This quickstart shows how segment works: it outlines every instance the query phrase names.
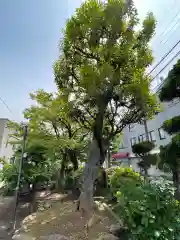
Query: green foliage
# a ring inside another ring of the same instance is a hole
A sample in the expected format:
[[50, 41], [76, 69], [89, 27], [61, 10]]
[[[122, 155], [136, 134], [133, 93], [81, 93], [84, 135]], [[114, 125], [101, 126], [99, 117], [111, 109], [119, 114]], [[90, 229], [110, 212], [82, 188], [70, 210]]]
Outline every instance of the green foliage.
[[139, 143], [132, 146], [132, 149], [133, 153], [141, 158], [141, 161], [139, 163], [140, 168], [144, 170], [145, 176], [147, 176], [148, 172], [147, 173], [148, 167], [149, 169], [151, 165], [155, 165], [158, 161], [158, 155], [149, 153], [154, 149], [155, 145], [153, 142], [148, 141], [144, 141], [144, 142]]
[[173, 196], [174, 192], [174, 189], [171, 182], [164, 179], [153, 180], [148, 182], [143, 179], [139, 174], [135, 172], [130, 168], [115, 167], [117, 168], [111, 168], [106, 171], [109, 177], [110, 187], [111, 192], [117, 199], [117, 204], [113, 206], [113, 210], [117, 215], [122, 220], [124, 225], [127, 229], [128, 235], [128, 239], [136, 240], [151, 239], [149, 240], [158, 239], [178, 239], [180, 227], [179, 228], [180, 218], [180, 209], [179, 202], [175, 200]]
[[132, 146], [132, 149], [133, 153], [138, 154], [136, 155], [142, 156], [148, 154], [155, 146], [153, 142], [147, 141], [143, 141], [145, 142], [141, 142], [136, 144]]
[[[176, 187], [176, 198], [180, 200], [180, 185], [179, 187], [180, 181], [180, 133], [179, 135], [180, 129], [180, 116], [176, 116], [164, 122], [162, 128], [169, 134], [174, 136], [172, 138], [170, 143], [160, 149], [160, 155], [161, 159], [160, 166], [164, 166], [169, 165], [167, 166], [172, 170], [174, 186]], [[165, 83], [161, 90], [160, 94], [159, 95], [161, 101], [170, 101], [176, 98], [180, 97], [180, 60], [177, 61], [177, 62], [169, 72]]]
[[180, 136], [179, 134], [175, 136], [174, 136], [169, 144], [165, 146], [161, 146], [160, 150], [160, 154], [161, 162], [168, 164], [171, 170], [173, 171], [178, 169], [180, 165]]
[[180, 60], [178, 60], [176, 64], [173, 66], [172, 70], [169, 71], [167, 79], [166, 78], [165, 83], [161, 90], [160, 94], [159, 95], [161, 101], [170, 101], [175, 98], [180, 97]]
[[121, 188], [117, 191], [116, 195], [119, 204], [115, 206], [114, 210], [119, 217], [123, 220], [124, 226], [128, 228], [129, 234], [129, 239], [136, 240], [140, 240], [151, 239], [149, 240], [158, 239], [162, 240], [169, 239], [179, 239], [180, 224], [180, 209], [179, 202], [175, 200], [172, 194], [171, 188], [168, 190], [167, 185], [162, 188], [163, 184], [157, 184], [147, 182], [143, 182], [139, 185], [135, 186], [134, 182], [129, 182], [126, 184], [121, 186]]
[[169, 134], [171, 135], [176, 133], [180, 132], [180, 116], [176, 116], [171, 119], [167, 120], [163, 123], [162, 127], [164, 130], [165, 131]]
[[[59, 92], [57, 95], [53, 95], [42, 90], [38, 90], [38, 91], [30, 95], [32, 100], [35, 101], [35, 105], [33, 105], [24, 111], [24, 118], [28, 120], [28, 133], [26, 145], [26, 150], [27, 156], [24, 160], [23, 169], [23, 177], [27, 183], [32, 183], [48, 181], [57, 175], [59, 179], [57, 181], [63, 180], [64, 172], [73, 167], [75, 171], [78, 167], [79, 162], [85, 158], [88, 135], [88, 132], [77, 123], [72, 120], [70, 111], [72, 102], [68, 102], [66, 95]], [[8, 126], [11, 133], [9, 136], [9, 143], [13, 145], [15, 150], [14, 156], [17, 163], [19, 161], [21, 153], [21, 148], [23, 132], [23, 127], [19, 124], [15, 122], [9, 122]], [[58, 173], [57, 172], [61, 173], [61, 177]]]
[[135, 186], [140, 184], [142, 179], [143, 179], [140, 175], [139, 173], [133, 171], [132, 168], [131, 168], [113, 167], [106, 170], [108, 176], [110, 187], [111, 192], [113, 196], [116, 196], [117, 191], [119, 191], [122, 187], [126, 186], [130, 183]]
[[84, 2], [71, 18], [67, 22], [60, 50], [61, 54], [59, 59], [54, 66], [55, 80], [59, 90], [65, 91], [68, 96], [73, 99], [73, 116], [79, 123], [92, 132], [95, 138], [99, 140], [103, 137], [112, 140], [115, 135], [122, 132], [122, 129], [128, 124], [139, 121], [143, 117], [145, 111], [147, 119], [152, 116], [157, 108], [157, 103], [155, 97], [150, 90], [150, 85], [151, 79], [146, 73], [147, 67], [151, 64], [153, 59], [151, 50], [149, 47], [149, 42], [154, 33], [156, 23], [152, 13], [147, 14], [142, 27], [137, 29], [139, 22], [136, 9], [132, 1], [124, 1], [120, 0], [106, 1], [89, 0]]
[[120, 144], [122, 141], [122, 134], [117, 134], [114, 138], [111, 145], [112, 149], [110, 150], [114, 153], [115, 153], [119, 152], [119, 148]]
[[15, 189], [16, 188], [18, 173], [18, 166], [16, 164], [12, 164], [4, 163], [2, 168], [1, 171], [1, 177], [0, 179], [3, 183], [3, 191], [5, 195], [11, 194]]
[[150, 182], [152, 185], [153, 186], [154, 186], [161, 190], [161, 192], [166, 192], [166, 193], [171, 195], [172, 197], [174, 194], [175, 190], [172, 180], [169, 180], [167, 176], [163, 176], [165, 177], [159, 177], [156, 179], [152, 178]]
[[65, 175], [65, 189], [79, 189], [81, 188], [82, 180], [83, 173], [84, 167], [80, 166], [76, 171], [67, 172], [69, 173]]
[[[49, 182], [51, 178], [52, 173], [52, 169], [51, 162], [46, 159], [45, 154], [46, 149], [40, 145], [28, 145], [27, 143], [26, 147], [25, 152], [26, 150], [26, 156], [23, 160], [23, 167], [21, 177], [21, 188], [25, 183], [30, 184], [32, 184], [40, 182]], [[5, 162], [3, 163], [2, 174], [2, 181], [4, 182], [5, 190], [5, 191], [10, 192], [14, 191], [16, 187], [17, 183], [19, 167], [21, 155], [21, 149], [19, 146], [14, 153], [14, 162], [13, 164], [9, 164]]]

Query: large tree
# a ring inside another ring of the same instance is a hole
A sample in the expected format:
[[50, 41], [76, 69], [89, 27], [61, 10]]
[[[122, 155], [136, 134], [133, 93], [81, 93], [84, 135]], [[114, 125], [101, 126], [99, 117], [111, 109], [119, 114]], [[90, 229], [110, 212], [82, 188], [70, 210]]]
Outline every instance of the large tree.
[[[165, 121], [162, 126], [165, 131], [172, 136], [172, 139], [170, 143], [163, 147], [162, 145], [161, 150], [161, 161], [167, 165], [168, 165], [172, 172], [174, 185], [176, 189], [176, 193], [175, 194], [177, 199], [180, 200], [180, 116], [176, 116], [166, 121]], [[172, 100], [180, 98], [180, 60], [177, 61], [177, 62], [169, 72], [168, 75], [167, 79], [165, 81], [164, 85], [161, 90], [159, 96], [161, 101], [165, 102], [172, 101]]]
[[60, 48], [60, 57], [54, 66], [55, 80], [59, 90], [64, 91], [74, 103], [72, 114], [75, 120], [91, 131], [93, 136], [88, 159], [84, 173], [84, 181], [82, 193], [80, 197], [81, 201], [81, 209], [88, 210], [91, 206], [93, 194], [93, 183], [97, 177], [98, 169], [100, 165], [104, 162], [106, 149], [111, 139], [117, 134], [121, 132], [124, 127], [131, 123], [137, 122], [144, 117], [149, 118], [153, 114], [156, 107], [156, 101], [154, 97], [150, 92], [150, 84], [151, 80], [149, 76], [146, 72], [147, 67], [152, 63], [153, 58], [149, 43], [154, 33], [155, 27], [155, 20], [153, 14], [149, 13], [143, 22], [142, 26], [140, 26], [137, 12], [132, 0], [111, 0], [105, 1], [89, 0], [84, 3], [78, 8], [73, 16], [67, 22]]

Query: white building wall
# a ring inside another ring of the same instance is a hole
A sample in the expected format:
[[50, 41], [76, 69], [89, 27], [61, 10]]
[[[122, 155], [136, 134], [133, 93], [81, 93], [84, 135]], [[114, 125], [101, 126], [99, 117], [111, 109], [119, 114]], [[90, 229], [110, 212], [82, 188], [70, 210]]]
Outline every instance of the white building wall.
[[[171, 140], [171, 136], [164, 132], [164, 138], [162, 138], [162, 134], [160, 137], [160, 129], [164, 121], [172, 118], [172, 117], [180, 115], [180, 101], [176, 98], [174, 101], [166, 103], [162, 103], [162, 111], [158, 114], [151, 120], [148, 120], [147, 123], [148, 130], [149, 132], [153, 131], [153, 135], [155, 146], [154, 152], [159, 151], [159, 146], [164, 145], [168, 144]], [[143, 124], [134, 124], [132, 128], [128, 128], [130, 127], [128, 125], [123, 131], [123, 141], [120, 147], [119, 151], [122, 152], [129, 152], [131, 157], [135, 155], [132, 152], [132, 145], [131, 147], [132, 138], [135, 138], [137, 144], [139, 141], [139, 137], [144, 134], [145, 136], [145, 129]], [[149, 175], [158, 176], [162, 175], [162, 172], [157, 169], [156, 166], [152, 166], [148, 171]], [[132, 158], [130, 163], [132, 167], [135, 171], [139, 171], [139, 168], [137, 164], [139, 160], [138, 158]]]
[[[152, 119], [147, 121], [148, 130], [149, 132], [153, 131], [154, 141], [157, 150], [161, 145], [165, 145], [169, 143], [171, 139], [171, 135], [170, 137], [167, 133], [163, 133], [165, 134], [165, 138], [162, 138], [162, 134], [160, 137], [160, 129], [164, 121], [172, 118], [172, 117], [180, 115], [180, 102], [176, 100], [174, 102], [168, 103], [162, 103], [162, 112], [161, 112]], [[127, 152], [132, 153], [131, 142], [133, 137], [134, 138], [136, 139], [136, 143], [138, 143], [141, 136], [141, 135], [145, 134], [145, 129], [143, 124], [134, 124], [132, 128], [129, 128], [129, 126], [126, 127], [123, 132], [123, 143], [120, 147], [120, 152]]]
[[8, 119], [0, 119], [0, 158], [5, 157], [6, 160], [10, 160], [11, 156], [12, 158], [13, 152], [12, 145], [8, 144], [8, 137], [9, 133], [10, 133], [8, 128], [7, 127]]

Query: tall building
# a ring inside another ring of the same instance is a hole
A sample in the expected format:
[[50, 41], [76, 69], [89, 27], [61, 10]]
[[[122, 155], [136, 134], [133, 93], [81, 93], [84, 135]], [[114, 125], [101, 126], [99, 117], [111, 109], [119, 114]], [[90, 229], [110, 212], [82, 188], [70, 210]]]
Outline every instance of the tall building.
[[0, 118], [0, 158], [5, 157], [7, 160], [11, 158], [13, 153], [12, 145], [8, 144], [8, 138], [9, 132], [10, 134], [8, 127], [7, 129], [7, 124], [9, 120], [4, 118]]

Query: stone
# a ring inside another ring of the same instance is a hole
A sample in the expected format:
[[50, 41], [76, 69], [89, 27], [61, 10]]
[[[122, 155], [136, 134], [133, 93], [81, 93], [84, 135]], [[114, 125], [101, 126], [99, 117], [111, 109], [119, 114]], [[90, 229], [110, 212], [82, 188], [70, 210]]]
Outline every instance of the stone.
[[126, 236], [128, 232], [127, 230], [128, 229], [124, 227], [119, 224], [112, 224], [109, 228], [109, 232], [113, 235], [117, 237], [119, 237]]
[[113, 232], [118, 230], [121, 229], [121, 225], [119, 224], [114, 224], [110, 225], [109, 229], [112, 234]]
[[44, 204], [44, 208], [46, 209], [51, 208], [51, 204], [47, 202]]
[[106, 234], [104, 235], [99, 237], [97, 240], [118, 240], [119, 238], [111, 234]]
[[23, 233], [17, 233], [19, 234], [15, 234], [12, 238], [14, 240], [35, 240], [35, 238]]
[[70, 239], [65, 236], [60, 234], [51, 234], [53, 235], [42, 236], [38, 239], [41, 240], [68, 240]]

